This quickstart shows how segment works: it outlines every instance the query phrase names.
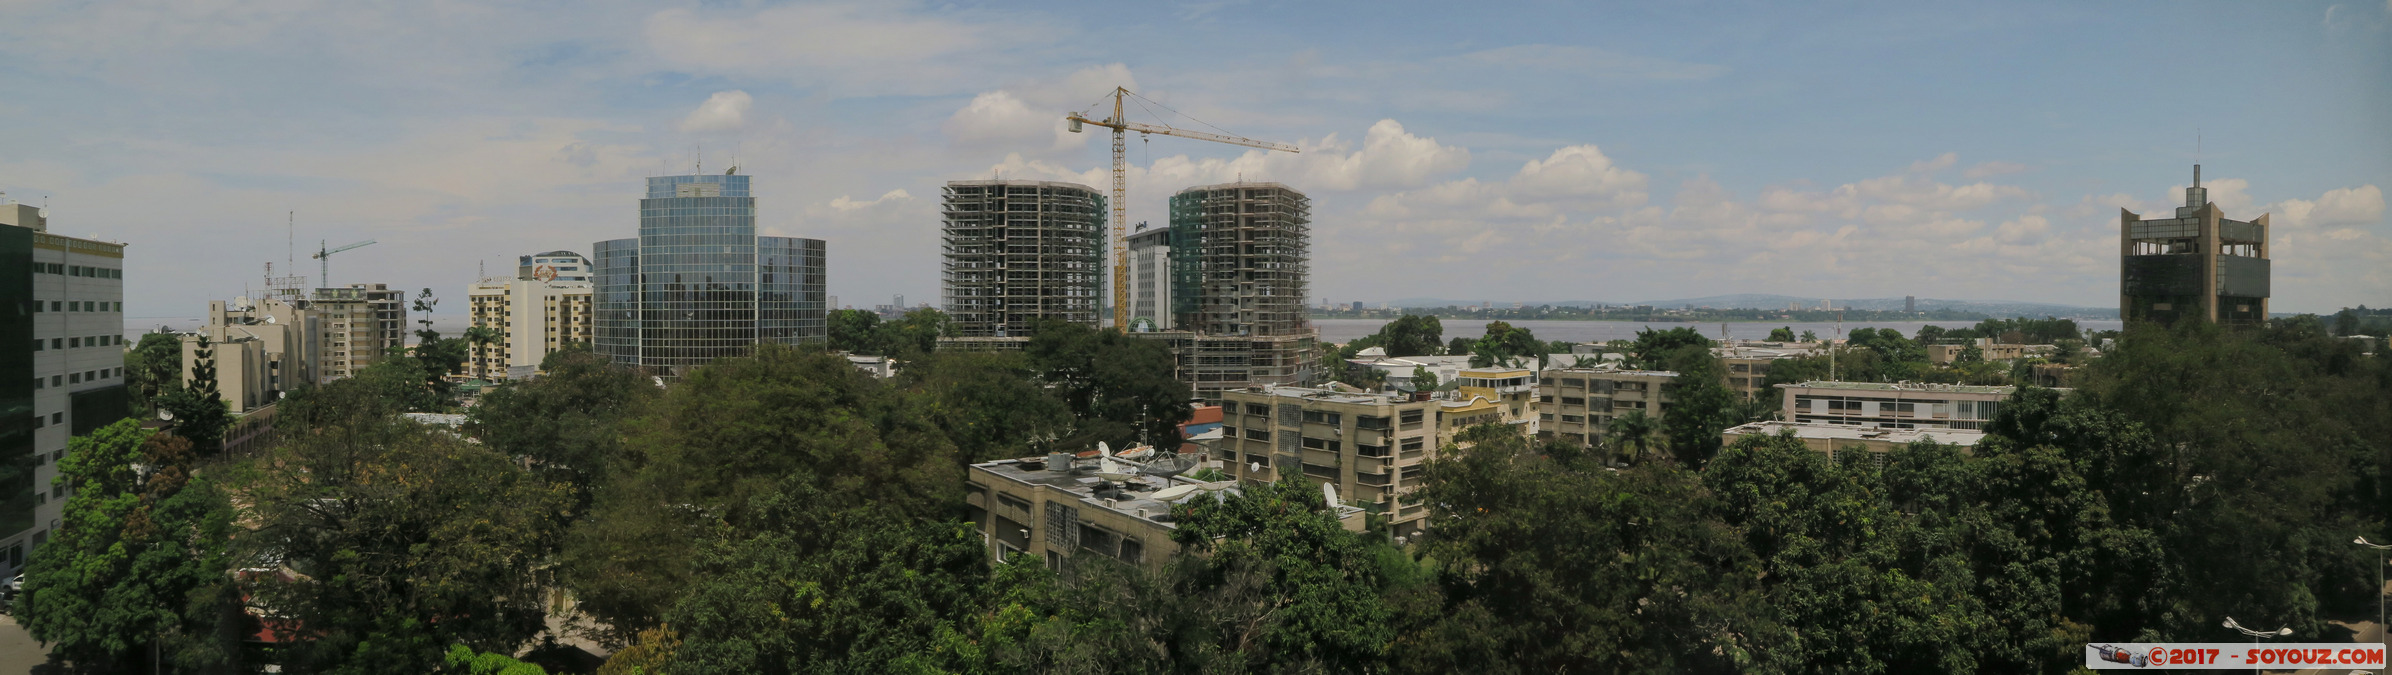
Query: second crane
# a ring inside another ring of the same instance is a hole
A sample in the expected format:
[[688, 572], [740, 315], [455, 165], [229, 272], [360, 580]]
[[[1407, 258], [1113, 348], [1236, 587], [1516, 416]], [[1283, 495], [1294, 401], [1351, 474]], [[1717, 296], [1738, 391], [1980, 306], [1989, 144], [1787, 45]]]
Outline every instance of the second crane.
[[1125, 98], [1153, 102], [1120, 87], [1106, 95], [1112, 99], [1112, 115], [1103, 121], [1089, 118], [1085, 112], [1066, 114], [1070, 132], [1080, 133], [1084, 124], [1112, 129], [1112, 161], [1111, 232], [1113, 324], [1117, 329], [1127, 330], [1128, 296], [1126, 229], [1126, 183], [1125, 138], [1128, 131], [1203, 140], [1274, 151], [1296, 153], [1300, 150], [1294, 145], [1177, 128], [1172, 126], [1131, 122], [1124, 117]]

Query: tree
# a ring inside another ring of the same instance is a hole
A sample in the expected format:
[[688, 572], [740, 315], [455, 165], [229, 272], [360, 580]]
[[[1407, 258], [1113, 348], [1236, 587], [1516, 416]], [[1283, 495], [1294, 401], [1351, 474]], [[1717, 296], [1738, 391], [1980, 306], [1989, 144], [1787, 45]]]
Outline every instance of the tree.
[[34, 550], [26, 570], [26, 590], [12, 611], [35, 639], [54, 644], [52, 653], [82, 665], [133, 670], [155, 644], [162, 661], [178, 668], [211, 669], [233, 663], [238, 639], [222, 616], [237, 601], [224, 573], [234, 565], [224, 543], [233, 530], [229, 501], [212, 484], [191, 481], [193, 458], [188, 440], [143, 429], [139, 421], [127, 418], [71, 440], [68, 454], [59, 463], [58, 484], [72, 489], [51, 540]]
[[1502, 321], [1494, 321], [1487, 324], [1485, 335], [1471, 345], [1472, 367], [1508, 366], [1523, 357], [1534, 356], [1541, 362], [1547, 357], [1546, 343], [1536, 339], [1530, 330], [1517, 327]]
[[546, 375], [532, 380], [506, 383], [483, 395], [478, 405], [468, 410], [468, 430], [497, 453], [533, 460], [545, 476], [572, 485], [584, 500], [605, 479], [623, 468], [625, 431], [621, 425], [640, 418], [663, 394], [647, 377], [595, 353], [581, 343], [573, 343], [546, 356], [539, 368]]
[[695, 551], [694, 582], [668, 615], [683, 640], [671, 656], [676, 672], [885, 672], [896, 661], [925, 649], [936, 628], [960, 619], [986, 569], [984, 542], [968, 523], [927, 521], [864, 504], [839, 504], [807, 480], [793, 478], [741, 508], [740, 527], [717, 527]]
[[155, 411], [166, 395], [183, 387], [182, 374], [182, 342], [179, 335], [165, 331], [155, 331], [143, 334], [133, 348], [125, 353], [125, 369], [131, 408], [140, 411]]
[[1396, 641], [1392, 663], [1407, 672], [1728, 672], [1754, 669], [1788, 637], [1751, 598], [1754, 561], [1736, 544], [1734, 531], [1705, 514], [1709, 500], [1691, 474], [1663, 463], [1615, 473], [1589, 463], [1539, 456], [1520, 434], [1498, 429], [1481, 435], [1471, 447], [1430, 461], [1418, 496], [1438, 525], [1424, 534], [1423, 559], [1436, 561], [1438, 592], [1411, 615], [1412, 628]]
[[1642, 466], [1644, 453], [1652, 443], [1659, 430], [1659, 424], [1640, 410], [1636, 410], [1612, 418], [1606, 425], [1606, 433], [1614, 448], [1628, 448], [1634, 464]]
[[324, 423], [306, 434], [285, 435], [286, 444], [223, 472], [229, 489], [240, 496], [240, 519], [254, 527], [234, 533], [235, 552], [244, 559], [277, 560], [306, 577], [254, 576], [243, 583], [249, 596], [289, 618], [303, 641], [285, 653], [297, 668], [365, 673], [416, 673], [437, 669], [444, 645], [462, 644], [478, 652], [508, 653], [545, 628], [546, 589], [540, 569], [555, 550], [573, 500], [567, 487], [540, 480], [510, 458], [446, 432], [390, 417], [388, 407], [330, 405], [372, 398], [369, 389], [346, 379], [327, 386], [309, 417]]
[[505, 654], [478, 652], [464, 645], [453, 645], [443, 656], [447, 668], [439, 672], [463, 675], [547, 675], [545, 670], [536, 665], [521, 662]]
[[224, 431], [233, 422], [228, 407], [218, 389], [214, 350], [205, 334], [198, 336], [193, 358], [192, 378], [189, 386], [170, 390], [157, 404], [170, 415], [176, 434], [191, 441], [195, 451], [202, 456], [213, 456], [221, 451]]
[[1319, 488], [1292, 475], [1276, 483], [1248, 483], [1237, 493], [1218, 500], [1200, 499], [1171, 508], [1177, 526], [1170, 535], [1189, 555], [1179, 560], [1188, 567], [1181, 587], [1194, 594], [1210, 594], [1238, 588], [1246, 602], [1217, 602], [1244, 620], [1225, 624], [1212, 638], [1219, 652], [1234, 653], [1241, 670], [1258, 671], [1332, 667], [1362, 671], [1379, 669], [1395, 636], [1394, 614], [1380, 595], [1389, 581], [1375, 554], [1362, 536], [1339, 527]]
[[930, 352], [900, 373], [896, 384], [915, 399], [915, 408], [942, 430], [966, 463], [1037, 454], [1072, 429], [1072, 413], [1066, 404], [1037, 382], [1037, 370], [1026, 355], [1016, 352]]
[[1640, 329], [1628, 351], [1636, 366], [1651, 368], [1669, 368], [1676, 355], [1690, 349], [1700, 349], [1706, 357], [1714, 343], [1691, 327], [1682, 327], [1666, 330]]
[[1413, 392], [1431, 392], [1436, 391], [1440, 384], [1435, 374], [1429, 371], [1423, 366], [1415, 366], [1411, 379]]
[[1815, 332], [1807, 329], [1800, 334], [1800, 341], [1805, 342], [1815, 342], [1819, 340]]
[[1706, 347], [1686, 346], [1661, 357], [1678, 375], [1668, 387], [1670, 399], [1663, 412], [1661, 425], [1679, 462], [1688, 467], [1698, 467], [1716, 453], [1721, 443], [1721, 434], [1728, 428], [1746, 421], [1739, 416], [1736, 395], [1725, 387], [1726, 370]]
[[[569, 533], [561, 574], [587, 610], [625, 638], [660, 624], [695, 579], [690, 554], [716, 535], [715, 528], [753, 529], [751, 503], [767, 494], [791, 492], [788, 481], [801, 479], [823, 494], [824, 503], [865, 506], [909, 518], [929, 518], [949, 513], [962, 488], [959, 457], [943, 432], [911, 400], [827, 352], [765, 344], [748, 357], [720, 359], [685, 376], [641, 419], [625, 426], [626, 472], [599, 489], [592, 516]], [[689, 627], [675, 623], [689, 640]]]
[[1446, 355], [1470, 355], [1476, 344], [1476, 340], [1465, 337], [1455, 337], [1450, 340], [1445, 351]]
[[1383, 349], [1391, 357], [1441, 354], [1447, 351], [1442, 341], [1442, 325], [1435, 315], [1416, 315], [1406, 314], [1384, 325], [1376, 332], [1347, 344], [1340, 355], [1344, 358], [1353, 358], [1360, 350], [1374, 346]]
[[1773, 342], [1791, 342], [1796, 340], [1796, 335], [1789, 327], [1773, 328], [1767, 339]]
[[830, 312], [828, 319], [828, 336], [831, 349], [856, 353], [876, 354], [879, 346], [877, 342], [880, 319], [877, 314], [868, 310], [838, 309]]
[[1156, 341], [1130, 337], [1117, 330], [1099, 330], [1082, 325], [1056, 321], [1044, 322], [1025, 348], [1043, 383], [1050, 385], [1085, 427], [1076, 442], [1091, 445], [1099, 440], [1118, 445], [1141, 441], [1175, 440], [1177, 426], [1192, 416], [1193, 391], [1175, 377], [1176, 361], [1167, 347]]

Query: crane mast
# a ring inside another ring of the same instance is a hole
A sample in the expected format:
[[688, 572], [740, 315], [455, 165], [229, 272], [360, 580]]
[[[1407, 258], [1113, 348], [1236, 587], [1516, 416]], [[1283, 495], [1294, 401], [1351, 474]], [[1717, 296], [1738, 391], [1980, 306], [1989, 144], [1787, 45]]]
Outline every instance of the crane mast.
[[320, 261], [320, 278], [324, 287], [332, 286], [329, 276], [329, 257], [334, 254], [378, 243], [377, 240], [370, 239], [336, 248], [326, 248], [323, 242], [320, 242], [319, 251], [310, 256]]
[[1111, 129], [1112, 154], [1111, 232], [1113, 323], [1116, 329], [1127, 331], [1129, 299], [1127, 269], [1126, 220], [1126, 133], [1130, 131], [1194, 139], [1290, 153], [1301, 152], [1293, 145], [1176, 128], [1168, 125], [1152, 125], [1126, 121], [1124, 114], [1124, 98], [1137, 95], [1117, 86], [1114, 91], [1107, 94], [1112, 100], [1112, 115], [1101, 122], [1077, 113], [1065, 115], [1071, 132], [1079, 133], [1084, 125], [1102, 126]]

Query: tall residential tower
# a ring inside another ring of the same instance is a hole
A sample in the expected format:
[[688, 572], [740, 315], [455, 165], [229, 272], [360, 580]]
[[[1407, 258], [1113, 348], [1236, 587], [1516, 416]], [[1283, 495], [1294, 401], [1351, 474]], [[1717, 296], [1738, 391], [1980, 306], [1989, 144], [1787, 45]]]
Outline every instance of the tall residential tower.
[[746, 355], [757, 342], [792, 344], [827, 339], [825, 306], [826, 246], [822, 240], [756, 235], [756, 204], [749, 188], [750, 176], [727, 174], [650, 177], [640, 207], [638, 237], [594, 243], [594, 347], [618, 363], [646, 369], [662, 377], [676, 378], [717, 358]]

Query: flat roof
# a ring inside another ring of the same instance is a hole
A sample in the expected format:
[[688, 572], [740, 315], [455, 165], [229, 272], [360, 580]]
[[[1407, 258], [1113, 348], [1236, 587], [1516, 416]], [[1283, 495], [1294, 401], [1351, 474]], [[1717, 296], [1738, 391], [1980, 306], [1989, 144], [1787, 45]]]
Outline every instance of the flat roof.
[[1259, 393], [1276, 397], [1299, 398], [1312, 401], [1368, 405], [1381, 405], [1409, 402], [1404, 398], [1389, 394], [1345, 392], [1328, 389], [1285, 386], [1267, 386]]
[[1885, 383], [1832, 381], [1809, 381], [1805, 382], [1775, 385], [1782, 388], [1798, 388], [1876, 391], [1894, 391], [1932, 393], [1964, 393], [2006, 395], [2015, 392], [2015, 387], [2008, 385], [1970, 385], [1910, 382]]
[[1677, 377], [1680, 373], [1669, 371], [1630, 370], [1611, 367], [1598, 367], [1594, 368], [1559, 368], [1549, 369], [1543, 372], [1582, 375], [1628, 375], [1666, 377]]
[[1789, 432], [1797, 438], [1812, 439], [1882, 441], [1901, 445], [1925, 439], [1942, 444], [1974, 447], [1988, 434], [1979, 430], [1931, 428], [1894, 429], [1847, 425], [1777, 421], [1750, 422], [1724, 431], [1729, 436], [1772, 435]]

